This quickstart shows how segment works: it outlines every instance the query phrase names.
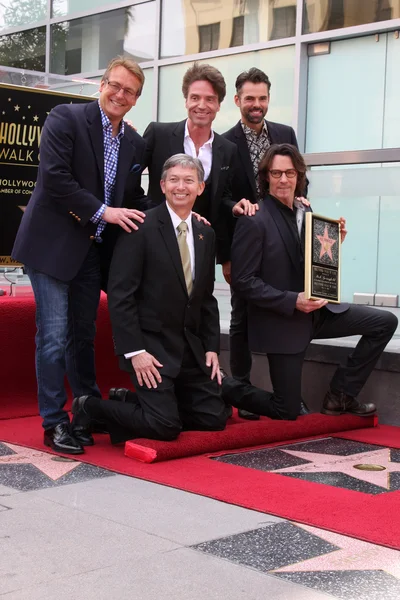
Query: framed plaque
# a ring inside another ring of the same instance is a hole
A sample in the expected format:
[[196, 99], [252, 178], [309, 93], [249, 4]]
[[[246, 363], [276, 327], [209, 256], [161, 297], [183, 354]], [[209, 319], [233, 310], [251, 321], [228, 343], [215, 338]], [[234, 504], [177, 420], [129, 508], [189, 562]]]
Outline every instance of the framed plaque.
[[318, 215], [311, 212], [306, 212], [305, 267], [305, 295], [307, 299], [319, 300], [324, 299], [329, 302], [340, 303], [340, 266], [341, 254], [340, 221]]

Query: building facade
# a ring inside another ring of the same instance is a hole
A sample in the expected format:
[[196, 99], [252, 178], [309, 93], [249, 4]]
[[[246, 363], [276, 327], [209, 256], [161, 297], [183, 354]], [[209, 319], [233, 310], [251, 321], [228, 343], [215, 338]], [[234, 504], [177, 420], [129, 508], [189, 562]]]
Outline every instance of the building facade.
[[310, 168], [310, 198], [315, 211], [327, 216], [347, 218], [349, 234], [343, 249], [342, 297], [350, 301], [365, 293], [364, 302], [391, 305], [400, 293], [400, 246], [396, 243], [400, 230], [400, 0], [135, 0], [115, 2], [104, 0], [3, 0], [0, 9], [0, 81], [67, 91], [96, 96], [98, 82], [109, 60], [115, 55], [124, 53], [136, 59], [145, 71], [146, 81], [143, 93], [130, 117], [141, 134], [151, 120], [172, 121], [186, 117], [181, 88], [182, 75], [194, 60], [211, 63], [222, 71], [227, 83], [227, 95], [215, 122], [215, 130], [222, 133], [238, 120], [239, 114], [233, 101], [235, 80], [238, 73], [255, 65], [267, 73], [272, 83], [268, 119], [293, 125]]

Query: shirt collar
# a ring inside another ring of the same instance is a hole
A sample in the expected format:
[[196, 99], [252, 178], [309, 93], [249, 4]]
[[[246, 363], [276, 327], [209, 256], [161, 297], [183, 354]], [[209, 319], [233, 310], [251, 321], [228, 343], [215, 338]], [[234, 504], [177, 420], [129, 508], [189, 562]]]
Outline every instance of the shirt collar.
[[254, 136], [258, 138], [262, 135], [264, 135], [268, 137], [268, 130], [267, 125], [265, 120], [264, 119], [263, 126], [259, 137], [257, 134], [254, 130], [241, 121], [241, 125], [244, 132], [246, 136]]
[[168, 202], [166, 200], [166, 205], [172, 221], [175, 231], [180, 223], [183, 221], [187, 223], [188, 229], [188, 233], [190, 233], [192, 225], [192, 212], [190, 212], [189, 216], [184, 220], [176, 214], [170, 206]]
[[[112, 126], [111, 122], [106, 114], [103, 110], [100, 104], [99, 100], [98, 103], [100, 111], [102, 124], [103, 129], [108, 131], [111, 127], [111, 132], [112, 130]], [[119, 132], [116, 137], [119, 139], [124, 135], [125, 125], [124, 120], [121, 120], [120, 125]]]
[[[211, 131], [211, 135], [209, 139], [202, 145], [205, 146], [209, 144], [211, 147], [214, 140], [214, 132], [212, 128]], [[188, 119], [186, 119], [185, 126], [185, 128], [184, 139], [189, 138], [191, 139], [188, 127]]]

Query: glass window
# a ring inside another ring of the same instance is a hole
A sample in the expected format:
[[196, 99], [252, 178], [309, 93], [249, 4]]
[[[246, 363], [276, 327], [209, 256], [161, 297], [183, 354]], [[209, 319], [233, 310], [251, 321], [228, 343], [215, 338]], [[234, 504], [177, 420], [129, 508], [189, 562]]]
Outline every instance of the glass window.
[[393, 19], [400, 17], [400, 8], [399, 3], [395, 0], [304, 0], [303, 33], [312, 33], [341, 28], [349, 27]]
[[[215, 121], [215, 130], [220, 133], [229, 130], [239, 119], [240, 115], [239, 110], [234, 103], [235, 87], [235, 80], [239, 73], [252, 67], [257, 67], [266, 71], [272, 83], [271, 92], [271, 99], [267, 119], [291, 125], [294, 93], [294, 62], [295, 54], [294, 45], [271, 49], [215, 58], [209, 61], [212, 65], [220, 70], [226, 80], [227, 94]], [[160, 68], [158, 121], [178, 121], [183, 119], [187, 116], [181, 88], [183, 75], [192, 63], [181, 63]], [[204, 59], [200, 64], [208, 61]]]
[[351, 150], [381, 148], [384, 108], [386, 45], [386, 35], [381, 35], [378, 43], [373, 36], [330, 42], [330, 54], [309, 56], [308, 69], [306, 144], [306, 152], [317, 152]]
[[398, 182], [400, 178], [400, 164], [386, 165], [375, 164], [369, 165], [322, 167], [313, 168], [309, 173], [310, 186], [309, 194], [314, 212], [335, 218], [346, 217], [348, 234], [342, 248], [342, 278], [341, 282], [342, 300], [352, 302], [354, 293], [400, 294], [400, 273], [398, 266], [400, 259], [400, 247], [395, 244], [400, 228], [400, 199]]
[[118, 2], [122, 2], [125, 0], [52, 0], [52, 17], [67, 15], [77, 12], [88, 11], [94, 11], [102, 6], [106, 6], [112, 4], [118, 4]]
[[288, 37], [295, 35], [296, 23], [296, 0], [162, 0], [161, 58], [179, 56], [261, 42]]
[[3, 36], [0, 36], [0, 64], [6, 66], [30, 70], [41, 71], [45, 71], [45, 53], [46, 33], [45, 26]]
[[109, 61], [117, 55], [123, 54], [132, 58], [138, 62], [145, 62], [154, 58], [156, 17], [156, 2], [150, 2], [70, 21], [55, 24], [51, 26], [51, 72], [67, 75], [105, 69]]
[[0, 3], [0, 29], [28, 25], [45, 19], [47, 15], [47, 0], [2, 0]]

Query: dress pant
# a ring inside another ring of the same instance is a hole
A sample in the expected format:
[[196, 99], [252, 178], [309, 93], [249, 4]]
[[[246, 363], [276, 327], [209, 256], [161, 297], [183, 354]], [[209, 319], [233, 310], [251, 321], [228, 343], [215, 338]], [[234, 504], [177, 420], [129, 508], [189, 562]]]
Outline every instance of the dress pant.
[[162, 375], [162, 382], [154, 389], [139, 385], [135, 374], [132, 378], [136, 391], [129, 394], [126, 402], [88, 398], [85, 404], [85, 410], [91, 418], [105, 423], [110, 433], [111, 443], [117, 443], [140, 437], [169, 441], [175, 439], [182, 430], [216, 431], [225, 429], [227, 417], [226, 408], [221, 396], [221, 389], [216, 380], [211, 380], [209, 375], [205, 374], [194, 361], [183, 363], [180, 373], [175, 379]]
[[100, 295], [100, 260], [97, 246], [93, 244], [76, 277], [71, 282], [64, 282], [26, 266], [32, 286], [36, 303], [36, 353], [35, 357], [38, 392], [39, 410], [45, 429], [51, 428], [60, 423], [69, 422], [69, 415], [64, 409], [67, 397], [64, 385], [64, 379], [66, 374], [74, 396], [90, 395], [101, 397], [96, 381], [94, 351], [95, 323]]
[[232, 376], [237, 379], [245, 382], [250, 383], [250, 378], [252, 363], [252, 356], [249, 348], [248, 335], [247, 302], [231, 289], [231, 317], [229, 334], [230, 340], [230, 368]]
[[[361, 390], [375, 366], [385, 347], [395, 332], [398, 322], [396, 316], [390, 312], [365, 306], [351, 305], [347, 311], [342, 313], [333, 313], [324, 308], [313, 313], [313, 322], [312, 339], [334, 338], [347, 336], [362, 335], [355, 348], [349, 354], [344, 364], [338, 367], [331, 380], [330, 387], [333, 391], [342, 392], [355, 398]], [[267, 354], [273, 392], [264, 391], [246, 382], [238, 381], [231, 378], [225, 378], [223, 384], [223, 394], [224, 400], [239, 408], [272, 418], [294, 420], [300, 411], [302, 370], [305, 352], [297, 354]]]

